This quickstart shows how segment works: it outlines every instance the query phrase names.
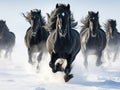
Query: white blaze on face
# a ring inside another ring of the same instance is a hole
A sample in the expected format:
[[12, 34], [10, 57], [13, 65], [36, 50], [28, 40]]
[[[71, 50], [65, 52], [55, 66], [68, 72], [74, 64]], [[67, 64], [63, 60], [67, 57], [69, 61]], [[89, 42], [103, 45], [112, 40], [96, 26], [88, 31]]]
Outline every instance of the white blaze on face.
[[110, 33], [112, 36], [112, 27], [110, 27]]
[[90, 28], [92, 32], [93, 29], [93, 22], [90, 21]]
[[62, 13], [62, 16], [65, 16], [65, 13]]

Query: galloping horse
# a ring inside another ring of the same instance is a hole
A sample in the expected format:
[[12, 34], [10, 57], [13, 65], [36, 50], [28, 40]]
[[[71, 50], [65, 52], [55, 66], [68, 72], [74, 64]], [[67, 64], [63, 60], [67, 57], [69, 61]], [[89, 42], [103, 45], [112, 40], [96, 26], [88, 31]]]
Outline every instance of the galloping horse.
[[6, 21], [0, 20], [0, 52], [3, 50], [5, 50], [5, 55], [4, 55], [6, 59], [7, 57], [11, 58], [11, 54], [13, 50], [13, 48], [15, 44], [15, 34], [12, 32], [10, 32], [6, 24]]
[[35, 9], [36, 10], [31, 10], [31, 13], [30, 11], [26, 17], [23, 13], [23, 15], [27, 20], [30, 24], [31, 25], [28, 29], [27, 31], [24, 40], [25, 38], [25, 43], [28, 49], [29, 63], [33, 64], [34, 63], [32, 59], [33, 53], [34, 53], [38, 52], [39, 54], [37, 58], [38, 63], [37, 68], [38, 70], [39, 68], [39, 64], [41, 60], [42, 56], [44, 52], [47, 52], [46, 45], [46, 41], [49, 34], [44, 28], [43, 26], [45, 25], [45, 21], [41, 14], [41, 10]]
[[100, 13], [98, 12], [96, 13], [92, 11], [88, 12], [88, 14], [86, 18], [82, 20], [83, 25], [82, 28], [82, 29], [80, 33], [81, 45], [82, 52], [84, 57], [84, 64], [87, 69], [88, 63], [87, 58], [89, 54], [97, 55], [97, 60], [96, 65], [98, 66], [102, 64], [101, 58], [102, 54], [102, 52], [104, 49], [106, 45], [106, 35], [105, 33], [100, 27], [98, 14]]
[[[73, 76], [74, 75], [70, 74], [71, 70], [71, 65], [75, 58], [81, 47], [80, 46], [80, 40], [79, 33], [75, 30], [72, 28], [78, 24], [76, 22], [72, 22], [74, 21], [72, 17], [72, 15], [70, 9], [70, 5], [68, 4], [67, 6], [63, 4], [56, 4], [56, 7], [54, 11], [52, 11], [51, 15], [47, 14], [48, 16], [48, 22], [45, 26], [47, 30], [48, 30], [50, 34], [47, 40], [47, 44], [46, 45], [49, 52], [51, 56], [51, 59], [49, 64], [52, 69], [52, 70], [54, 73], [58, 71], [64, 71], [66, 75], [64, 76], [65, 82], [69, 81]], [[63, 65], [59, 64], [55, 65], [55, 63], [57, 60], [58, 59], [66, 59], [67, 63], [67, 64], [64, 70], [63, 70], [61, 66]]]
[[120, 34], [117, 29], [116, 26], [116, 20], [110, 19], [109, 19], [105, 25], [107, 40], [107, 45], [106, 49], [107, 47], [107, 53], [109, 61], [110, 59], [110, 55], [112, 51], [114, 54], [113, 61], [115, 61], [117, 57], [118, 53], [120, 49]]

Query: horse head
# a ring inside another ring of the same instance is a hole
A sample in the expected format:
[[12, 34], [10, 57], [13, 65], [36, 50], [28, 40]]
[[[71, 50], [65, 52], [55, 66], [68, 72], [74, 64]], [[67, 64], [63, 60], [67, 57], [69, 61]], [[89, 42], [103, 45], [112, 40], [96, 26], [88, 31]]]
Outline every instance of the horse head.
[[33, 10], [31, 10], [31, 11], [27, 13], [27, 14], [26, 16], [23, 12], [23, 15], [28, 22], [30, 23], [32, 32], [32, 36], [35, 36], [37, 32], [40, 28], [42, 28], [45, 23], [45, 21], [41, 14], [41, 10], [35, 9]]
[[9, 30], [6, 24], [6, 21], [2, 20], [0, 20], [0, 37], [1, 39], [3, 35], [7, 32], [9, 32]]
[[38, 9], [34, 10], [31, 10], [31, 26], [33, 34], [34, 37], [41, 26], [42, 28], [41, 17], [41, 10], [36, 10]]
[[116, 32], [117, 32], [116, 25], [116, 20], [110, 19], [109, 21], [108, 19], [109, 28], [107, 32], [108, 32], [110, 37], [113, 38]]
[[5, 24], [6, 26], [6, 21], [0, 20], [0, 32], [1, 34], [4, 29]]
[[88, 19], [90, 31], [91, 31], [91, 35], [92, 37], [96, 37], [96, 33], [98, 28], [99, 28], [99, 22], [98, 18], [99, 20], [98, 16], [99, 12], [96, 13], [92, 11], [89, 11], [88, 14], [89, 19], [88, 17]]
[[65, 37], [68, 32], [69, 29], [71, 29], [70, 17], [71, 17], [70, 9], [70, 5], [68, 4], [67, 6], [62, 4], [60, 5], [57, 4], [56, 7], [56, 29], [61, 37]]
[[104, 25], [104, 26], [106, 30], [106, 34], [108, 38], [109, 39], [114, 37], [117, 32], [116, 25], [116, 20], [111, 19], [107, 20], [107, 21]]
[[[57, 30], [61, 36], [65, 36], [65, 34], [66, 34], [68, 29], [71, 28], [71, 20], [70, 22], [71, 17], [72, 17], [74, 23], [74, 21], [74, 20], [72, 16], [70, 10], [70, 5], [68, 4], [69, 5], [60, 4], [56, 4], [56, 7], [55, 8], [50, 15], [47, 13], [48, 19], [48, 21], [46, 25], [45, 26], [46, 29], [51, 32]], [[73, 22], [73, 26], [76, 26], [77, 24], [77, 22], [75, 22], [74, 24]]]

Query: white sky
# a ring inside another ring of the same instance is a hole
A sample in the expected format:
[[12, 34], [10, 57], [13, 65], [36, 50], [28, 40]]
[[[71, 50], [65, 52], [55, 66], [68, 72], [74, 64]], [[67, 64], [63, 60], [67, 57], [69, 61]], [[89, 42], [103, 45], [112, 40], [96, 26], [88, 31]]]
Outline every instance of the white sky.
[[[46, 17], [46, 13], [50, 13], [55, 7], [56, 3], [63, 3], [68, 4], [68, 2], [71, 6], [71, 10], [73, 13], [75, 18], [79, 23], [80, 25], [80, 20], [87, 15], [88, 11], [99, 11], [100, 23], [103, 29], [103, 24], [105, 23], [107, 19], [116, 19], [117, 23], [117, 27], [120, 32], [120, 0], [0, 0], [0, 19], [6, 20], [7, 26], [8, 24], [9, 29], [17, 34], [17, 38], [22, 38], [23, 40], [26, 31], [29, 26], [28, 22], [26, 22], [21, 13], [25, 13], [33, 9], [41, 9], [43, 15]], [[76, 29], [79, 31], [80, 31], [80, 27]]]

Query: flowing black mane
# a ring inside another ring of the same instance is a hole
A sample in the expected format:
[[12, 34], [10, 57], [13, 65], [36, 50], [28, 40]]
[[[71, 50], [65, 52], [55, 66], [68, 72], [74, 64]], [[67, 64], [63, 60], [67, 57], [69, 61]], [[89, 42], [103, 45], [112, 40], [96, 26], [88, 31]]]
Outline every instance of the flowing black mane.
[[[59, 8], [55, 8], [51, 13], [50, 15], [48, 14], [47, 13], [48, 17], [48, 21], [46, 25], [46, 29], [51, 30], [51, 31], [55, 29], [56, 27], [56, 22], [57, 16], [58, 14], [67, 10], [69, 9], [65, 9], [68, 7], [64, 4], [59, 4]], [[71, 28], [75, 28], [77, 26], [78, 22], [75, 21], [73, 15], [73, 13], [72, 15], [70, 10], [68, 11], [70, 15], [71, 27]]]
[[[85, 18], [81, 20], [81, 23], [84, 25], [80, 26], [83, 28], [80, 30], [83, 30], [87, 28], [89, 28], [89, 23], [90, 15], [88, 14]], [[90, 11], [88, 12], [94, 15], [96, 13], [92, 11]], [[101, 27], [99, 23], [99, 20], [98, 22], [98, 28], [100, 28]]]

